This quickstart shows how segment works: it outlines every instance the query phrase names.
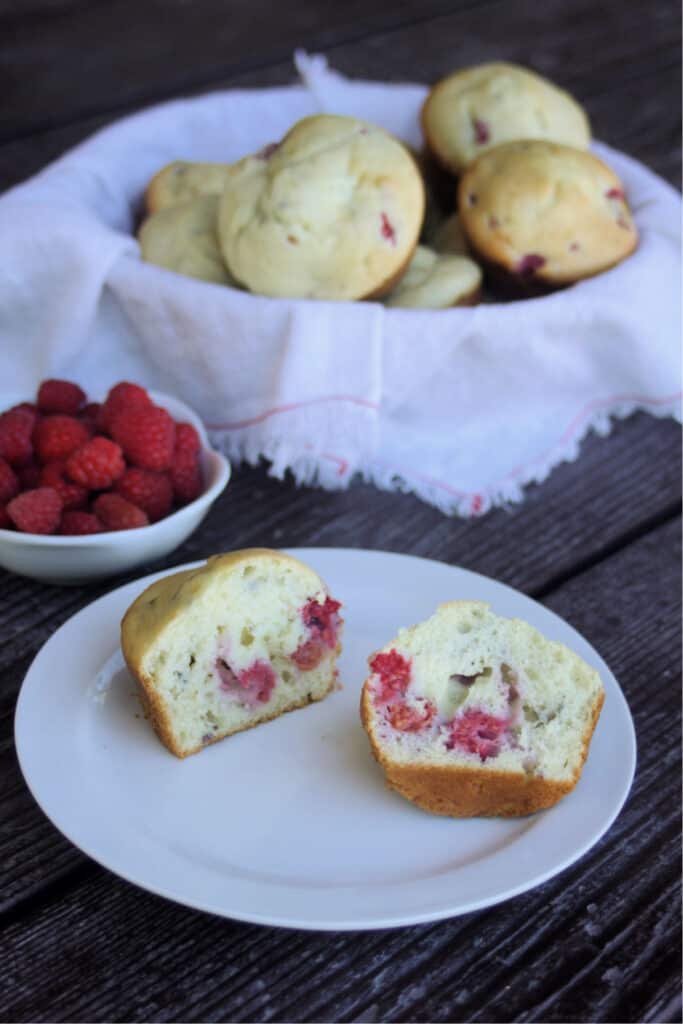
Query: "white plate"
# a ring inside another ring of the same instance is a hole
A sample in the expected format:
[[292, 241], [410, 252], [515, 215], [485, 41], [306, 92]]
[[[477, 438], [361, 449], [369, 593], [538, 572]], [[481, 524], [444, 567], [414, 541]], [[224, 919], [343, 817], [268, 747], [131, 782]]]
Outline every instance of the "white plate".
[[[105, 867], [148, 890], [198, 909], [262, 924], [321, 929], [366, 929], [426, 922], [489, 906], [539, 884], [575, 861], [599, 839], [616, 817], [629, 791], [635, 767], [635, 737], [629, 710], [615, 678], [593, 648], [563, 620], [522, 594], [485, 577], [436, 562], [391, 553], [332, 549], [302, 549], [292, 552], [318, 570], [345, 608], [344, 649], [340, 664], [343, 689], [323, 701], [233, 737], [181, 762], [164, 749], [142, 717], [132, 682], [119, 653], [119, 621], [130, 603], [159, 573], [121, 587], [83, 609], [60, 628], [36, 656], [23, 683], [16, 712], [15, 733], [20, 764], [31, 791], [48, 817], [72, 842]], [[431, 816], [385, 788], [359, 720], [358, 703], [368, 654], [388, 641], [400, 627], [428, 618], [439, 602], [459, 598], [488, 600], [496, 613], [525, 618], [549, 637], [566, 643], [600, 671], [607, 697], [578, 788], [551, 810], [522, 819], [461, 821]]]

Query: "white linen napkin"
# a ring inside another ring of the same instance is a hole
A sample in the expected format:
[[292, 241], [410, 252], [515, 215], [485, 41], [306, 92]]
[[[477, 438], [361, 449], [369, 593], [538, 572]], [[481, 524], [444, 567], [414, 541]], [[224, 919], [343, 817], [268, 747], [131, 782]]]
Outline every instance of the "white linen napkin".
[[383, 308], [382, 304], [274, 300], [182, 277], [141, 262], [133, 232], [145, 184], [160, 167], [173, 159], [231, 161], [281, 137], [296, 119], [322, 110], [356, 115], [385, 126], [410, 143], [419, 145], [418, 111], [427, 90], [422, 86], [350, 81], [328, 69], [324, 58], [295, 55], [303, 85], [272, 89], [223, 92], [154, 107], [102, 130], [0, 200], [0, 394], [30, 395], [41, 377], [66, 376], [99, 395], [117, 380], [130, 379], [179, 395], [201, 414], [215, 443], [235, 459], [269, 458], [276, 476], [291, 468], [297, 480], [344, 488], [356, 472], [382, 487], [409, 490], [448, 513], [480, 514], [496, 504], [521, 500], [525, 483], [542, 480], [561, 460], [574, 459], [587, 429], [608, 433], [611, 419], [642, 408], [656, 415], [680, 415], [680, 197], [669, 185], [632, 159], [596, 143], [595, 149], [624, 180], [641, 238], [637, 252], [617, 268], [571, 288], [540, 299], [435, 312]]

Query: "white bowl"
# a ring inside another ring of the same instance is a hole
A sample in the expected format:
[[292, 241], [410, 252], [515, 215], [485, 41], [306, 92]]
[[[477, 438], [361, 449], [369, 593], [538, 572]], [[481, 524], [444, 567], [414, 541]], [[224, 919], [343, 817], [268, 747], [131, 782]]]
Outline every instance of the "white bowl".
[[[199, 434], [202, 442], [202, 465], [206, 489], [198, 498], [156, 523], [134, 529], [81, 536], [61, 536], [30, 534], [0, 529], [0, 566], [13, 572], [49, 583], [76, 584], [123, 572], [140, 563], [151, 561], [169, 553], [181, 544], [196, 529], [230, 479], [230, 464], [224, 456], [211, 448], [203, 424], [193, 410], [177, 398], [151, 391], [150, 395], [157, 404], [165, 408], [176, 420], [192, 422]], [[5, 409], [21, 397], [2, 402], [1, 408]]]

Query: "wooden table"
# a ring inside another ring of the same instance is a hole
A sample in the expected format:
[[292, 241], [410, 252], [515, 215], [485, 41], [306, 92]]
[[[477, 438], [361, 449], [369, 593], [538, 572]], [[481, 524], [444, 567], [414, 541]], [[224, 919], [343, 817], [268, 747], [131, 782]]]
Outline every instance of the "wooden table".
[[[263, 469], [242, 468], [201, 529], [167, 561], [143, 567], [141, 573], [243, 545], [368, 547], [419, 554], [477, 570], [521, 589], [563, 615], [597, 647], [621, 682], [636, 722], [640, 764], [626, 807], [607, 835], [577, 863], [545, 885], [496, 907], [440, 923], [389, 931], [348, 934], [307, 933], [246, 925], [195, 912], [140, 891], [91, 862], [53, 828], [31, 798], [18, 769], [11, 736], [16, 695], [29, 662], [50, 634], [78, 609], [131, 576], [77, 589], [48, 587], [0, 573], [1, 759], [0, 1017], [5, 1020], [263, 1020], [426, 1021], [485, 1020], [680, 1021], [680, 813], [680, 433], [675, 423], [639, 414], [617, 424], [610, 438], [589, 437], [578, 461], [556, 470], [545, 484], [529, 488], [523, 505], [467, 521], [446, 517], [415, 499], [356, 484], [347, 492], [327, 493], [270, 480]], [[291, 81], [293, 47], [326, 52], [342, 72], [376, 79], [431, 81], [457, 65], [502, 57], [533, 65], [573, 91], [589, 110], [597, 137], [625, 150], [677, 183], [680, 158], [680, 14], [677, 2], [459, 0], [314, 2], [183, 0], [6, 0], [0, 7], [0, 38], [5, 45], [0, 142], [0, 187], [9, 187], [100, 126], [131, 110], [175, 96], [226, 87]]]

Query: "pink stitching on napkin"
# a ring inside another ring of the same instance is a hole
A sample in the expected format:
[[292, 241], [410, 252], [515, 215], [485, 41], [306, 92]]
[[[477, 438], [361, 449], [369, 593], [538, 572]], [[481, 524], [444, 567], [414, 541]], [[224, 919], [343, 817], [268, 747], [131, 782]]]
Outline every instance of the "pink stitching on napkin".
[[223, 423], [207, 423], [207, 430], [237, 430], [263, 422], [271, 416], [297, 410], [312, 405], [321, 404], [327, 402], [347, 402], [377, 411], [381, 408], [378, 403], [358, 397], [341, 395], [330, 395], [274, 407], [254, 417], [239, 421]]

